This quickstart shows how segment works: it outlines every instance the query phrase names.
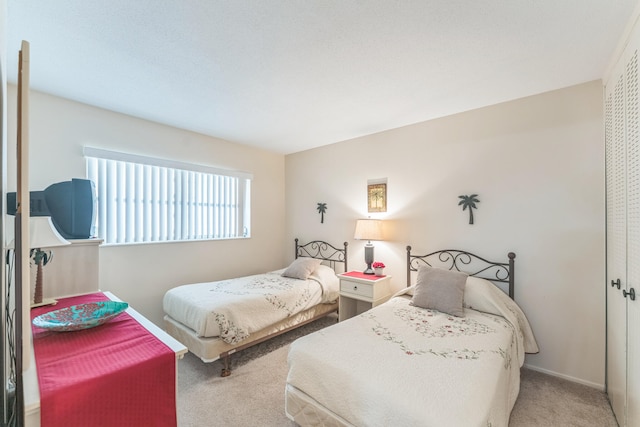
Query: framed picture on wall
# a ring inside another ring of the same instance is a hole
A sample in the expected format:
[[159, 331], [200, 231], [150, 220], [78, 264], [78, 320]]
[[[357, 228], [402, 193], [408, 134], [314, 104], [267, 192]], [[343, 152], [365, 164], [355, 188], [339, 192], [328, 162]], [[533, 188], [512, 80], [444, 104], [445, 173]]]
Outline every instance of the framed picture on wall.
[[376, 184], [369, 184], [367, 187], [368, 212], [387, 212], [387, 183], [378, 183]]

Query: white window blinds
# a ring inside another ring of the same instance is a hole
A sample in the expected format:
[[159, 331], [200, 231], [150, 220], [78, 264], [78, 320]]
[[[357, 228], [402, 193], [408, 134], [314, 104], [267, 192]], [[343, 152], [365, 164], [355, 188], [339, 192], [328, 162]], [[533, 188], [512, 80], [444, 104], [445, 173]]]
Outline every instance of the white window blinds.
[[87, 160], [87, 177], [95, 183], [98, 203], [98, 210], [96, 222], [98, 235], [107, 244], [239, 238], [250, 236], [250, 187], [252, 176], [244, 172], [228, 171], [211, 167], [127, 154], [93, 148], [85, 147], [84, 154]]

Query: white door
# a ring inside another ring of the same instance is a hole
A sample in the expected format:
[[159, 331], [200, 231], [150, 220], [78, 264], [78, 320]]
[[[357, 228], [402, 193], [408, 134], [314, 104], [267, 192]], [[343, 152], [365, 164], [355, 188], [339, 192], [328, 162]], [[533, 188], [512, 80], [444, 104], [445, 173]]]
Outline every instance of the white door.
[[638, 36], [639, 32], [635, 31], [635, 36], [625, 59], [625, 84], [626, 88], [625, 101], [626, 109], [627, 195], [627, 293], [625, 298], [627, 313], [627, 401], [626, 426], [640, 426], [640, 295], [633, 296], [640, 290], [640, 130], [638, 72]]
[[623, 61], [620, 62], [607, 85], [605, 93], [605, 122], [607, 206], [607, 283], [606, 287], [607, 313], [607, 393], [618, 422], [621, 426], [625, 426], [626, 400], [626, 351], [627, 347], [626, 310], [626, 301], [621, 292], [626, 289], [626, 265], [627, 259], [626, 236], [626, 161], [625, 138], [625, 87]]

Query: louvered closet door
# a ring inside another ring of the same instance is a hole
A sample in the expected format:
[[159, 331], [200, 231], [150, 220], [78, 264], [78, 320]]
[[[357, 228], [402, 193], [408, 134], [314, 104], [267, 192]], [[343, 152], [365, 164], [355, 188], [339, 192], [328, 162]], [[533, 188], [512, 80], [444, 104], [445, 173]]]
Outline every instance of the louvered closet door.
[[[625, 80], [626, 140], [627, 150], [627, 291], [640, 291], [640, 138], [638, 76], [638, 51], [635, 47], [630, 53], [626, 61]], [[640, 426], [640, 294], [633, 301], [629, 295], [625, 299], [627, 311], [627, 403], [626, 426]], [[638, 37], [631, 46], [639, 46]]]
[[[607, 209], [607, 371], [607, 391], [613, 410], [620, 425], [625, 425], [626, 381], [626, 301], [621, 294], [626, 284], [626, 161], [625, 138], [625, 108], [624, 71], [623, 67], [617, 67], [607, 86], [605, 94], [605, 122]], [[619, 280], [622, 288], [611, 286]]]

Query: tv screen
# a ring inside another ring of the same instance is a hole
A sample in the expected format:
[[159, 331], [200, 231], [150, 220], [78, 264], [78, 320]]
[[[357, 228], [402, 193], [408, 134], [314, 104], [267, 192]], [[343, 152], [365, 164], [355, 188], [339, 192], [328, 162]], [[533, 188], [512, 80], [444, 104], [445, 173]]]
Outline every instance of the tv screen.
[[52, 221], [62, 236], [68, 239], [83, 239], [95, 236], [96, 196], [95, 186], [92, 181], [84, 179], [73, 179], [70, 181], [62, 182], [51, 185], [44, 190], [46, 204], [51, 215]]
[[[55, 227], [62, 236], [67, 239], [83, 239], [95, 237], [95, 223], [97, 207], [95, 184], [89, 180], [75, 178], [71, 180], [53, 184], [42, 191], [30, 191], [31, 216], [50, 216]], [[7, 193], [7, 210], [9, 214], [15, 215], [16, 209], [16, 193]]]

